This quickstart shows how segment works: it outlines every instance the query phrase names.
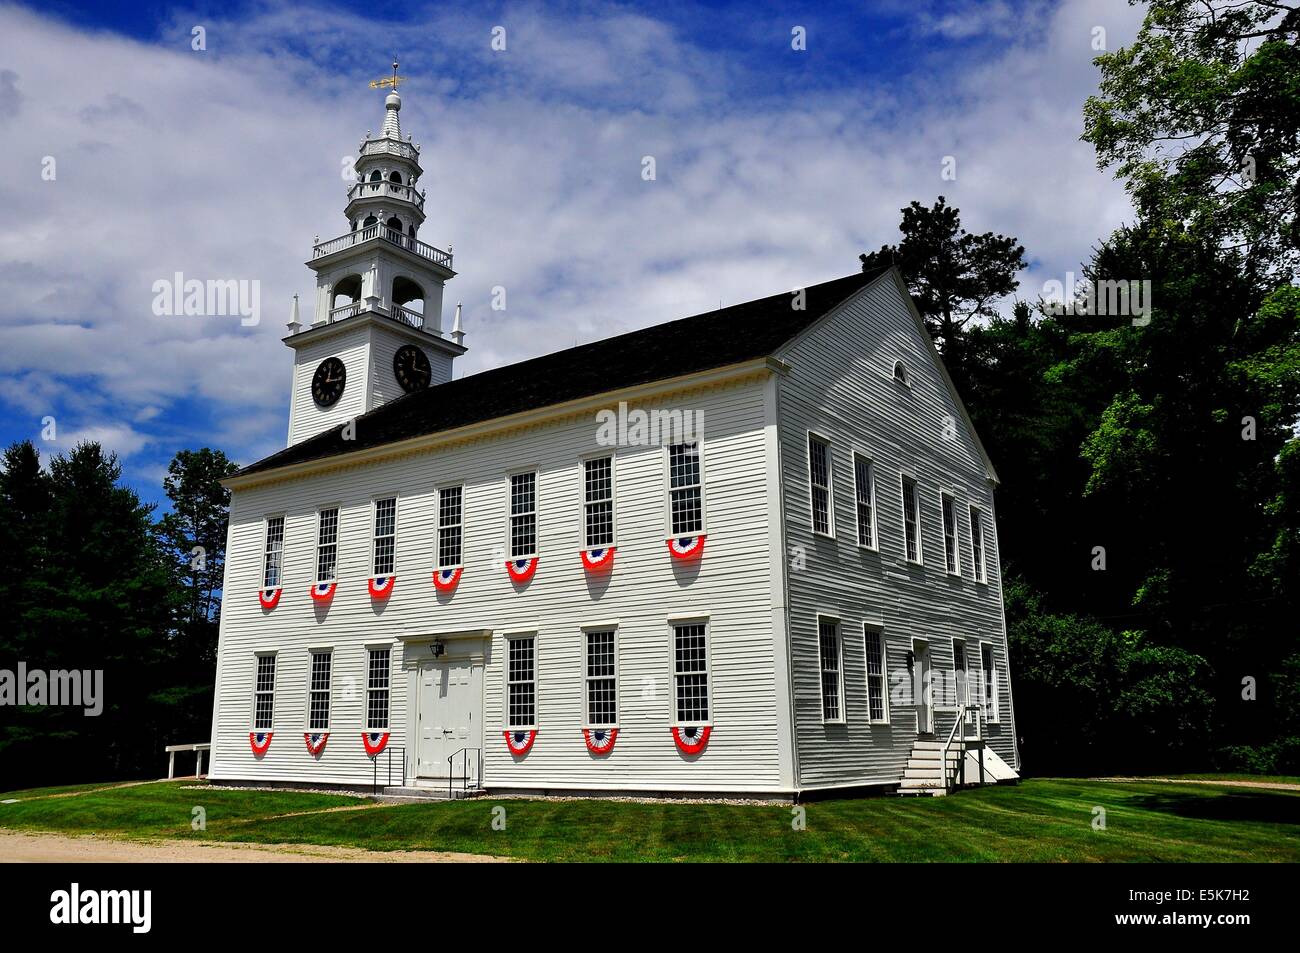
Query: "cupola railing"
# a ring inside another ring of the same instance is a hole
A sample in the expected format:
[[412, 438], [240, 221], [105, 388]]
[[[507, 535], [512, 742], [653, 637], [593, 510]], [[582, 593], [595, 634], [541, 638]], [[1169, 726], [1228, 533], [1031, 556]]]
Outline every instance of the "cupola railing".
[[355, 246], [370, 240], [379, 239], [418, 255], [450, 270], [452, 266], [452, 254], [420, 241], [386, 225], [376, 224], [360, 228], [335, 238], [313, 245], [313, 259], [320, 258]]

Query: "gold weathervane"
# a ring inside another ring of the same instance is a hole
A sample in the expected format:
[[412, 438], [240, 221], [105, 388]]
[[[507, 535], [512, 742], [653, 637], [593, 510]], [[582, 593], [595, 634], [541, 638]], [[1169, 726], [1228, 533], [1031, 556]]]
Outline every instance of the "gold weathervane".
[[392, 64], [393, 71], [393, 75], [382, 79], [370, 81], [369, 87], [373, 89], [379, 89], [391, 87], [395, 91], [402, 81], [406, 79], [397, 74], [398, 66], [398, 62], [395, 57]]

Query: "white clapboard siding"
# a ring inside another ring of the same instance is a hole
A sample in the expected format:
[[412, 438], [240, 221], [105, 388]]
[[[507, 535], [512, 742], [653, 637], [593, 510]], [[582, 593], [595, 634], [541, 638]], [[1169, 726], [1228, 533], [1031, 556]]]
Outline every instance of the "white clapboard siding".
[[[484, 774], [486, 785], [697, 790], [773, 790], [779, 786], [778, 710], [771, 618], [763, 384], [753, 379], [654, 405], [702, 411], [707, 544], [697, 571], [672, 561], [666, 548], [665, 451], [660, 447], [615, 447], [617, 556], [608, 587], [591, 584], [580, 562], [582, 455], [596, 451], [596, 421], [589, 417], [424, 453], [238, 490], [233, 495], [221, 628], [212, 774], [215, 779], [369, 784], [372, 766], [361, 745], [366, 645], [393, 644], [392, 741], [415, 757], [414, 725], [399, 636], [417, 637], [487, 628], [493, 632], [484, 675]], [[672, 667], [669, 617], [705, 615], [710, 623], [713, 736], [704, 754], [692, 760], [679, 755], [672, 740]], [[613, 754], [591, 757], [582, 739], [582, 624], [618, 621], [620, 730]], [[503, 632], [538, 631], [539, 736], [527, 758], [513, 759], [502, 736]], [[507, 474], [529, 466], [539, 469], [539, 565], [532, 583], [518, 592], [505, 574]], [[436, 487], [452, 481], [465, 483], [465, 571], [453, 598], [439, 600], [430, 580], [436, 557]], [[371, 571], [372, 499], [398, 495], [397, 582], [386, 607], [374, 607], [365, 587]], [[309, 649], [327, 647], [334, 649], [332, 736], [319, 760], [304, 747]], [[339, 588], [328, 611], [318, 610], [308, 595], [314, 572], [317, 506], [340, 505]], [[255, 652], [278, 651], [275, 736], [269, 753], [256, 760], [249, 749]], [[258, 605], [265, 515], [286, 514], [284, 590], [279, 607], [267, 614]]]
[[[886, 274], [787, 346], [778, 356], [792, 367], [778, 384], [786, 545], [802, 548], [804, 567], [787, 570], [796, 742], [800, 785], [810, 787], [898, 780], [915, 737], [915, 713], [905, 698], [892, 698], [889, 725], [869, 724], [863, 622], [882, 623], [890, 672], [902, 667], [913, 638], [928, 638], [933, 671], [952, 672], [952, 638], [968, 639], [972, 671], [979, 663], [978, 641], [991, 641], [1001, 677], [1002, 724], [989, 728], [990, 744], [1010, 765], [1017, 766], [1006, 665], [1006, 648], [991, 489], [981, 455], [895, 282]], [[843, 643], [845, 724], [822, 723], [817, 617], [820, 613], [839, 618]], [[812, 533], [807, 444], [809, 429], [831, 440], [835, 539]], [[857, 546], [853, 452], [868, 456], [875, 468], [877, 551]], [[904, 468], [917, 479], [920, 502], [923, 567], [905, 562], [900, 475]], [[941, 487], [955, 494], [962, 577], [946, 573], [939, 494]], [[973, 581], [968, 511], [972, 502], [984, 508], [987, 585]], [[894, 361], [903, 360], [910, 376], [910, 388], [893, 381]], [[937, 729], [946, 737], [952, 715], [940, 716]]]
[[[295, 353], [288, 441], [291, 445], [362, 414], [368, 409], [366, 405], [371, 365], [370, 351], [371, 331], [363, 325], [326, 336], [302, 347]], [[320, 362], [331, 356], [338, 357], [344, 364], [346, 372], [346, 385], [338, 403], [324, 411], [314, 403], [311, 390], [312, 379]]]

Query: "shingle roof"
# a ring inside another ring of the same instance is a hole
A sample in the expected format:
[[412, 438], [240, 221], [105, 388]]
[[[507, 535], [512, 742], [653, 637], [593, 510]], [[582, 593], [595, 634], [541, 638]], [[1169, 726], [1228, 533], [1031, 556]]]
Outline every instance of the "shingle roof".
[[342, 440], [342, 424], [244, 467], [236, 476], [243, 476], [375, 447], [590, 396], [767, 356], [885, 271], [880, 270], [861, 272], [805, 288], [805, 310], [793, 310], [788, 292], [688, 317], [472, 375], [401, 397], [357, 418], [354, 440]]

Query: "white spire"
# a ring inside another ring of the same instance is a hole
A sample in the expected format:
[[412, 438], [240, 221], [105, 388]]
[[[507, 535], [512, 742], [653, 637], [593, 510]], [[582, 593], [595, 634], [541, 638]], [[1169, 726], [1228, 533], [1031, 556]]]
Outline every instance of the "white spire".
[[299, 307], [299, 295], [294, 293], [290, 319], [286, 326], [291, 334], [296, 334], [301, 329]]
[[462, 327], [462, 307], [461, 302], [457, 302], [451, 336], [454, 342], [458, 345], [463, 345], [463, 340], [465, 333]]
[[385, 102], [386, 113], [382, 130], [383, 136], [401, 140], [399, 113], [401, 106], [400, 95], [395, 91], [387, 95]]

